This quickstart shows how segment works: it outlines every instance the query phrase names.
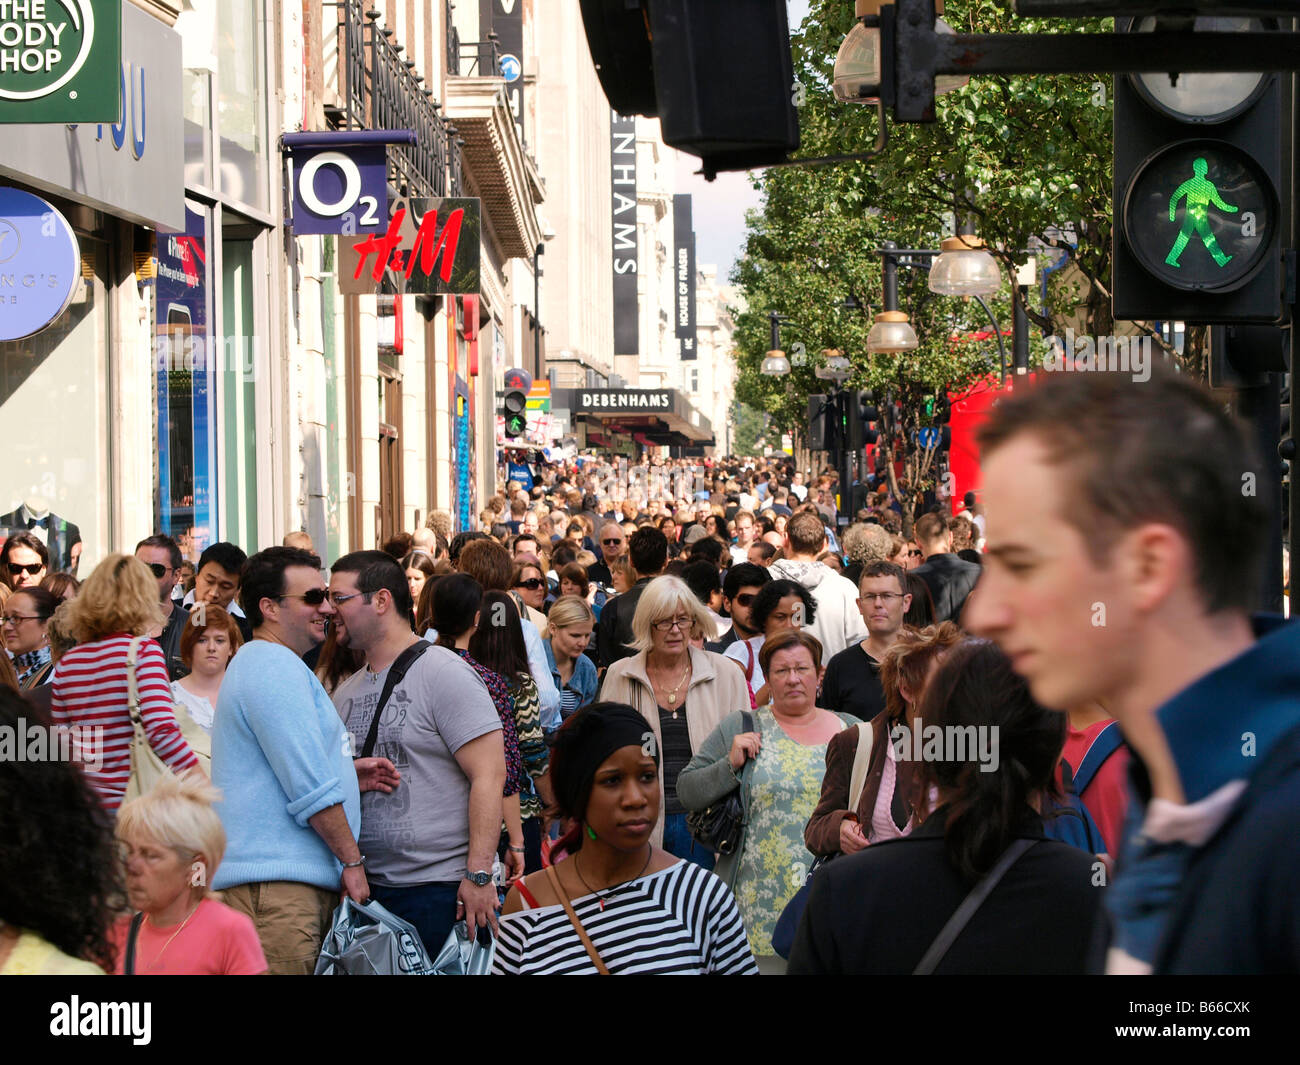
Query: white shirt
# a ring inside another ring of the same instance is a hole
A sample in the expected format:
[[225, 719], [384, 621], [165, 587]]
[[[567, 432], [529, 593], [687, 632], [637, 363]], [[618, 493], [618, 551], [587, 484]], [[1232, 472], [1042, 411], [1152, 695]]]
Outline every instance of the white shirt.
[[171, 684], [173, 695], [176, 700], [183, 705], [198, 726], [206, 732], [210, 734], [216, 710], [208, 699], [197, 695], [189, 691], [181, 685], [180, 681], [176, 681]]
[[765, 680], [764, 674], [758, 659], [758, 655], [766, 639], [765, 635], [761, 634], [747, 640], [738, 640], [729, 645], [724, 652], [725, 656], [735, 659], [749, 674], [749, 684], [751, 696], [764, 686]]
[[[233, 616], [246, 619], [246, 616], [242, 610], [237, 600], [232, 598], [230, 602], [224, 609]], [[182, 602], [182, 606], [188, 610], [196, 603], [196, 594], [192, 588], [186, 595]]]

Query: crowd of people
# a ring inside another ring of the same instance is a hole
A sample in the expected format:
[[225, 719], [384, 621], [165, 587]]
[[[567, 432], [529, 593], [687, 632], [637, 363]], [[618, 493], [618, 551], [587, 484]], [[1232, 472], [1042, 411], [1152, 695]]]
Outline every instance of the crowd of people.
[[[488, 502], [478, 529], [458, 531], [437, 511], [425, 527], [323, 564], [304, 532], [250, 556], [230, 542], [209, 545], [185, 580], [179, 544], [161, 533], [101, 562], [82, 584], [49, 570], [40, 537], [19, 532], [4, 545], [0, 725], [20, 735], [26, 721], [79, 737], [73, 759], [1, 759], [0, 972], [311, 974], [341, 897], [376, 902], [411, 925], [432, 957], [458, 922], [493, 931], [497, 974], [1294, 971], [1300, 963], [1300, 911], [1294, 897], [1260, 896], [1292, 870], [1300, 783], [1292, 626], [1254, 632], [1247, 612], [1264, 523], [1237, 481], [1254, 460], [1238, 428], [1193, 384], [1161, 373], [1147, 386], [1100, 374], [1048, 380], [1001, 403], [983, 430], [984, 504], [935, 502], [904, 531], [902, 508], [882, 486], [856, 514], [837, 514], [835, 474], [805, 477], [788, 458], [628, 466], [594, 457], [536, 468]], [[154, 752], [159, 782], [136, 788], [134, 743]], [[14, 828], [31, 818], [59, 828], [58, 849]], [[1157, 428], [1186, 425], [1188, 440], [1176, 445]]]

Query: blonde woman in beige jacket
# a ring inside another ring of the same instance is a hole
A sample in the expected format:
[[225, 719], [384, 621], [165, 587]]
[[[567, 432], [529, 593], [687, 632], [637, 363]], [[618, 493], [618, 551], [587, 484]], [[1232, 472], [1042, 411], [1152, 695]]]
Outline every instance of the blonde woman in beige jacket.
[[652, 838], [655, 845], [711, 870], [715, 855], [691, 839], [686, 826], [686, 811], [676, 797], [676, 777], [719, 723], [732, 712], [749, 709], [750, 702], [743, 670], [735, 660], [690, 646], [692, 638], [714, 639], [717, 629], [707, 610], [680, 577], [662, 576], [650, 581], [641, 596], [632, 622], [636, 655], [614, 662], [605, 673], [599, 699], [629, 704], [649, 721], [660, 756], [660, 770], [664, 799]]

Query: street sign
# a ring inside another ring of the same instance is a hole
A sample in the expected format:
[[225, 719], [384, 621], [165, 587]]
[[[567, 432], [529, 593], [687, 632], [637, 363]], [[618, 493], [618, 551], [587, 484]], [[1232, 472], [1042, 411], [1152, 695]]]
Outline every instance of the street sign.
[[1123, 203], [1123, 224], [1128, 245], [1144, 268], [1165, 284], [1184, 291], [1231, 291], [1253, 276], [1273, 238], [1278, 221], [1278, 195], [1264, 170], [1248, 155], [1228, 144], [1210, 141], [1187, 141], [1159, 150], [1138, 169]]
[[550, 413], [551, 409], [551, 386], [549, 380], [534, 382], [527, 392], [527, 410]]
[[0, 0], [0, 123], [116, 123], [121, 117], [122, 80], [121, 61], [121, 0]]
[[504, 79], [508, 83], [513, 83], [519, 78], [522, 69], [519, 59], [510, 53], [502, 56], [500, 64], [501, 73]]
[[389, 222], [386, 144], [380, 143], [360, 144], [348, 141], [348, 131], [318, 134], [322, 143], [312, 147], [295, 148], [289, 155], [292, 225], [295, 235], [324, 234], [359, 236], [386, 228]]

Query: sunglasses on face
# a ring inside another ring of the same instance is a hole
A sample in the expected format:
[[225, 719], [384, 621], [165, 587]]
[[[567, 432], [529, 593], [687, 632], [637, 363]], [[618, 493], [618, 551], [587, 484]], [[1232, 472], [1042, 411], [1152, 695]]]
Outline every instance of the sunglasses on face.
[[737, 595], [733, 601], [737, 605], [743, 607], [749, 607], [756, 597], [756, 593], [743, 593]]
[[619, 545], [623, 542], [621, 538], [614, 538], [610, 539], [605, 539], [601, 541], [605, 545]]
[[303, 594], [284, 595], [277, 598], [294, 598], [303, 600], [307, 605], [317, 607], [324, 603], [328, 597], [329, 593], [327, 589], [323, 588], [314, 588]]
[[157, 579], [162, 579], [169, 570], [169, 567], [159, 563], [147, 563], [148, 567]]
[[44, 564], [39, 562], [34, 564], [23, 565], [10, 562], [8, 566], [9, 573], [13, 576], [17, 576], [23, 573], [34, 576], [44, 569]]
[[516, 587], [520, 587], [532, 590], [536, 590], [542, 587], [544, 582], [539, 578], [528, 578], [517, 583]]

